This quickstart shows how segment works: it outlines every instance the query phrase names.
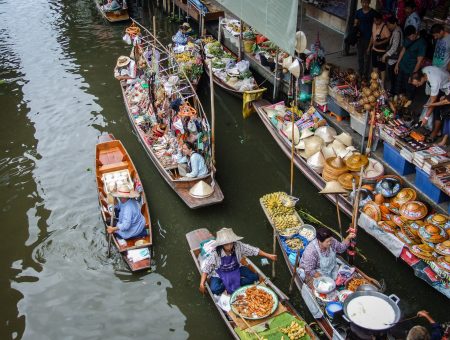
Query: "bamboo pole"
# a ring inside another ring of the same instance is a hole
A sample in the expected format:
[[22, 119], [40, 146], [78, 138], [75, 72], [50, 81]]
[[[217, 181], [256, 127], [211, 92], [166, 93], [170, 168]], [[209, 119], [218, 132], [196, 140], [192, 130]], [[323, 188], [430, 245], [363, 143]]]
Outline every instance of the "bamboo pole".
[[274, 78], [273, 97], [272, 97], [274, 101], [278, 96], [278, 88], [279, 84], [278, 79], [278, 64], [279, 52], [279, 48], [277, 48], [276, 55], [275, 63]]
[[215, 112], [214, 91], [213, 73], [212, 68], [212, 60], [209, 60], [208, 66], [209, 70], [210, 78], [210, 84], [211, 116], [211, 150], [212, 164], [215, 165]]
[[339, 231], [341, 236], [343, 236], [342, 229], [341, 219], [340, 215], [339, 202], [339, 194], [335, 194], [336, 206], [337, 215], [338, 221]]
[[238, 57], [239, 61], [242, 60], [242, 54], [243, 56], [242, 47], [242, 40], [243, 34], [242, 29], [243, 31], [243, 27], [242, 18], [240, 21], [239, 44], [238, 45]]
[[[292, 136], [291, 147], [291, 155], [290, 174], [290, 194], [292, 197], [293, 193], [294, 173], [294, 156], [295, 152], [294, 137], [294, 126], [295, 122], [294, 115], [293, 112], [291, 116], [292, 129], [292, 133], [291, 138]], [[293, 96], [295, 99], [296, 94], [294, 88], [293, 89]], [[293, 75], [291, 75], [291, 78], [290, 80], [292, 83], [293, 79]], [[293, 102], [295, 106], [296, 101], [294, 100]]]
[[[273, 228], [273, 254], [276, 254], [276, 245], [277, 241], [276, 234], [276, 230], [277, 229]], [[276, 272], [275, 263], [276, 265], [275, 261], [272, 261], [272, 278], [273, 280], [276, 276]]]
[[153, 16], [153, 30], [154, 42], [154, 46], [156, 46], [156, 16]]
[[224, 18], [220, 17], [219, 18], [218, 33], [218, 42], [221, 42], [222, 32], [222, 19]]
[[[357, 227], [357, 219], [359, 210], [360, 190], [362, 185], [363, 173], [364, 169], [365, 168], [361, 167], [360, 174], [359, 183], [357, 191], [355, 197], [355, 201], [354, 201], [351, 227], [353, 230], [356, 235]], [[351, 240], [350, 246], [348, 250], [349, 256], [349, 262], [352, 266], [353, 265], [355, 256], [356, 254], [355, 247], [356, 249], [356, 242], [355, 240]]]

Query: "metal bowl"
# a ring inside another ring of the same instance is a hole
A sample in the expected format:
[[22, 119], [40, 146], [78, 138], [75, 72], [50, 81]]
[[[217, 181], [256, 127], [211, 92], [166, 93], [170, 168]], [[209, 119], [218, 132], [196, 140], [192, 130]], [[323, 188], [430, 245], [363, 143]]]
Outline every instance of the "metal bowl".
[[363, 284], [357, 287], [356, 291], [373, 291], [378, 292], [378, 290], [374, 285], [366, 283], [367, 284]]
[[[321, 294], [327, 294], [331, 292], [336, 289], [336, 284], [334, 280], [332, 278], [324, 276], [320, 276], [322, 277], [315, 278], [313, 282], [313, 285], [316, 291], [317, 292]], [[322, 281], [328, 285], [328, 289], [324, 289], [320, 284]]]

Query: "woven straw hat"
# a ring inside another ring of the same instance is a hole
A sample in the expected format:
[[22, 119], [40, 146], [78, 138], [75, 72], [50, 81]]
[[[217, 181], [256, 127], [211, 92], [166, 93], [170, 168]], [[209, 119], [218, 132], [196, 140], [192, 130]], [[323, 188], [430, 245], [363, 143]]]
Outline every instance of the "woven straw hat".
[[368, 158], [369, 162], [363, 173], [364, 178], [369, 180], [383, 175], [384, 173], [384, 166], [378, 161], [372, 158]]
[[314, 134], [317, 136], [318, 136], [323, 139], [325, 143], [331, 143], [334, 139], [334, 138], [337, 134], [335, 129], [329, 126], [322, 126], [318, 128], [317, 128]]
[[243, 237], [237, 236], [233, 231], [231, 228], [223, 228], [218, 231], [217, 231], [215, 243], [216, 247], [231, 243], [233, 243], [242, 239], [243, 239]]
[[411, 202], [404, 203], [400, 208], [400, 212], [401, 216], [409, 220], [419, 220], [423, 218], [427, 215], [428, 210], [424, 203], [423, 203], [419, 201], [409, 201]]
[[213, 194], [214, 190], [210, 185], [205, 182], [206, 181], [201, 180], [192, 187], [189, 191], [189, 195], [195, 198], [205, 198], [210, 196]]
[[295, 149], [302, 150], [306, 149], [305, 148], [305, 140], [307, 139], [300, 139], [299, 143], [295, 145]]
[[416, 199], [417, 195], [415, 190], [411, 188], [402, 188], [399, 193], [393, 198], [391, 202], [400, 206], [405, 203]]
[[305, 139], [307, 138], [315, 135], [314, 131], [313, 133], [309, 128], [304, 128], [303, 130], [302, 128], [301, 135], [300, 139]]
[[355, 153], [349, 157], [345, 162], [350, 171], [360, 171], [362, 166], [364, 168], [368, 163], [368, 157], [359, 153]]
[[386, 176], [380, 180], [376, 183], [375, 190], [376, 192], [381, 194], [385, 197], [394, 197], [401, 189], [401, 183], [399, 179], [399, 178], [392, 176]]
[[421, 239], [425, 242], [437, 243], [441, 243], [447, 240], [448, 236], [443, 228], [440, 227], [432, 224], [425, 224], [425, 225], [419, 228], [419, 232], [418, 234]]
[[322, 152], [323, 154], [325, 159], [331, 158], [332, 157], [336, 157], [334, 150], [331, 145], [327, 145], [329, 146], [325, 146], [322, 148]]
[[326, 181], [337, 180], [339, 176], [340, 175], [348, 171], [344, 161], [341, 158], [337, 157], [333, 157], [326, 159], [326, 160], [323, 171], [322, 176]]
[[131, 58], [130, 58], [126, 56], [120, 56], [117, 60], [116, 66], [119, 67], [123, 67], [127, 65], [131, 62]]
[[322, 173], [325, 162], [325, 159], [321, 151], [319, 151], [317, 152], [307, 159], [307, 164], [316, 172], [321, 174]]
[[345, 145], [345, 146], [349, 146], [352, 145], [352, 138], [348, 133], [344, 132], [342, 132], [342, 133], [335, 137], [335, 139], [339, 141]]
[[300, 76], [300, 65], [298, 59], [294, 59], [294, 60], [291, 65], [290, 65], [288, 69], [291, 74], [296, 78], [299, 78]]
[[438, 244], [435, 246], [435, 250], [438, 254], [446, 256], [450, 256], [450, 240], [447, 240], [443, 242]]
[[338, 140], [335, 139], [331, 144], [331, 145], [333, 149], [337, 156], [338, 155], [346, 149], [346, 147], [343, 143]]
[[436, 258], [433, 254], [433, 248], [432, 248], [425, 244], [421, 244], [419, 245], [413, 245], [410, 249], [411, 253], [424, 260], [431, 261], [437, 260], [436, 259]]
[[119, 198], [137, 198], [141, 195], [136, 191], [131, 189], [126, 185], [120, 185], [117, 189], [111, 193], [112, 195], [113, 196]]
[[305, 33], [302, 31], [297, 31], [295, 37], [296, 38], [296, 42], [295, 49], [297, 53], [303, 53], [306, 48], [307, 44], [307, 39]]
[[357, 184], [359, 181], [359, 176], [352, 173], [347, 173], [349, 172], [341, 174], [338, 178], [338, 181], [344, 188], [348, 190], [352, 190], [353, 186], [353, 178]]
[[307, 159], [308, 158], [322, 149], [324, 143], [322, 139], [317, 136], [313, 136], [308, 138], [305, 141], [305, 150], [299, 152], [300, 156]]
[[448, 216], [445, 216], [447, 215], [436, 213], [438, 214], [433, 214], [427, 217], [426, 221], [432, 224], [440, 226], [444, 226], [447, 222], [448, 220]]
[[341, 186], [341, 184], [337, 181], [330, 181], [328, 182], [327, 182], [324, 188], [320, 191], [318, 192], [321, 194], [340, 194], [348, 192]]
[[379, 221], [381, 220], [381, 212], [378, 205], [374, 202], [372, 201], [370, 201], [366, 203], [363, 208], [362, 211], [372, 219], [378, 222]]
[[441, 256], [435, 262], [438, 267], [448, 273], [450, 273], [450, 256]]
[[298, 144], [300, 137], [300, 133], [297, 125], [290, 123], [292, 122], [288, 122], [283, 124], [282, 129], [283, 134], [291, 141], [292, 139], [292, 127], [294, 130], [294, 144]]

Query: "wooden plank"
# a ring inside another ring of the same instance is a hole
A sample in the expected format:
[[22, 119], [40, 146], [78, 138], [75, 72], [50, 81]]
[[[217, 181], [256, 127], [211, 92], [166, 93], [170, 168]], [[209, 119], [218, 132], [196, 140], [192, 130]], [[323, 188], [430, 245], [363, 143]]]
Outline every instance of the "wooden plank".
[[128, 168], [128, 162], [119, 162], [117, 163], [107, 164], [99, 167], [98, 171], [101, 173], [106, 173]]
[[106, 150], [100, 151], [99, 156], [99, 160], [103, 166], [104, 165], [114, 163], [122, 162], [124, 157], [124, 156], [121, 150], [117, 147], [116, 147], [109, 150]]

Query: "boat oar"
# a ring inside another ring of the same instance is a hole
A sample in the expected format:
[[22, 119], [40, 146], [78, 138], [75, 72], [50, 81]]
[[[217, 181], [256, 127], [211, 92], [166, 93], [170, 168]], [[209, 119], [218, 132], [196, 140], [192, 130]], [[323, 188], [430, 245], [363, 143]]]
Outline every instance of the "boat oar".
[[[353, 208], [353, 211], [351, 225], [350, 227], [356, 235], [357, 229], [357, 221], [359, 209], [360, 193], [363, 177], [364, 171], [364, 167], [361, 167], [360, 173], [359, 184], [356, 192], [355, 197]], [[350, 241], [350, 246], [348, 250], [350, 264], [353, 265], [356, 252], [355, 247], [356, 249], [356, 242], [354, 239]]]
[[293, 271], [293, 272], [290, 283], [289, 288], [289, 293], [291, 293], [293, 288], [294, 280], [295, 282], [295, 277], [297, 273], [296, 271], [298, 266], [299, 266], [300, 254], [300, 249], [298, 249], [297, 252], [294, 266]]
[[386, 326], [393, 326], [406, 321], [412, 320], [418, 318], [419, 318], [421, 317], [417, 315], [409, 318], [406, 318], [402, 320], [392, 323], [385, 323]]
[[[114, 196], [113, 196], [110, 194], [107, 195], [107, 200], [109, 205], [112, 206], [112, 209], [110, 221], [111, 226], [114, 226], [114, 219], [115, 211], [114, 202], [115, 204]], [[109, 258], [111, 255], [111, 249], [112, 237], [112, 233], [108, 235], [108, 244], [107, 257]]]

